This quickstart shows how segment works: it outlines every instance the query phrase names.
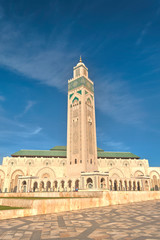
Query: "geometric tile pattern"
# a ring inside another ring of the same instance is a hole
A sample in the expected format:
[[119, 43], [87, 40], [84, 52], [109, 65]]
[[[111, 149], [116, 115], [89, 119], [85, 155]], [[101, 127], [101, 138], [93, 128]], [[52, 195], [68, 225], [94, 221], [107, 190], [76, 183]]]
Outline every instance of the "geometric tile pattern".
[[19, 240], [41, 240], [51, 239], [80, 240], [80, 239], [87, 240], [91, 239], [98, 240], [108, 239], [111, 240], [149, 240], [160, 239], [160, 203], [160, 200], [151, 201], [120, 205], [111, 206], [74, 211], [55, 214], [50, 214], [6, 220], [0, 220], [0, 240], [6, 239]]

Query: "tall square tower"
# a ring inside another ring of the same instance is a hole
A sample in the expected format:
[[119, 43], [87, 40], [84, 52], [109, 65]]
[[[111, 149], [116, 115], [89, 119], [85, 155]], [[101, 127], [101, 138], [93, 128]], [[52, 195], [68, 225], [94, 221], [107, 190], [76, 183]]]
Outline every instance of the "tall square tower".
[[73, 69], [73, 78], [68, 81], [68, 111], [67, 134], [67, 175], [72, 177], [77, 176], [78, 178], [81, 174], [81, 172], [92, 172], [98, 170], [97, 161], [97, 149], [96, 134], [95, 111], [94, 86], [93, 82], [88, 78], [88, 68], [83, 64], [81, 58], [79, 62]]

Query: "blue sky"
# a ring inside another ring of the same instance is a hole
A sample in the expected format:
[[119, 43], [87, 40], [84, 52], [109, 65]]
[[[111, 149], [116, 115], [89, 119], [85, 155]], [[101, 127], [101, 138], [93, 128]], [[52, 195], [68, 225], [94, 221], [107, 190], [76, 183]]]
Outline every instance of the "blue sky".
[[160, 40], [160, 1], [137, 0], [133, 1], [124, 0], [74, 1], [65, 1], [41, 0], [37, 1], [25, 0], [6, 1], [0, 0], [0, 7], [0, 135], [0, 162], [3, 156], [7, 156], [21, 149], [49, 149], [56, 145], [66, 145], [67, 117], [67, 82], [72, 76], [72, 69], [77, 63], [81, 54], [84, 62], [89, 69], [89, 77], [95, 82], [96, 112], [97, 138], [98, 146], [108, 151], [129, 151], [149, 160], [151, 166], [160, 166], [159, 152], [160, 140]]

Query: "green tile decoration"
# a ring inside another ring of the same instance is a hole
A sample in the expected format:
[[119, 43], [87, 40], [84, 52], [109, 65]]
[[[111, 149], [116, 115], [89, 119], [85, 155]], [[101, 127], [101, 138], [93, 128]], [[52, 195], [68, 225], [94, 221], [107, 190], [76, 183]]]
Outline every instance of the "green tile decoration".
[[75, 94], [73, 93], [69, 95], [69, 99], [71, 99], [71, 97]]
[[76, 92], [82, 95], [82, 90], [80, 90], [78, 91]]
[[73, 104], [75, 100], [79, 101], [79, 100], [76, 96], [72, 101]]
[[[21, 150], [12, 154], [11, 156], [14, 157], [21, 156], [21, 157], [25, 156], [38, 157], [47, 157], [45, 156], [52, 157], [61, 157], [63, 158], [67, 156], [67, 150], [66, 146], [57, 146], [55, 147], [54, 147], [49, 150]], [[102, 149], [98, 148], [97, 149], [98, 158], [121, 158], [123, 159], [128, 158], [135, 159], [139, 159], [140, 157], [130, 152], [106, 152]]]
[[78, 78], [73, 81], [68, 83], [68, 91], [70, 91], [74, 89], [83, 85], [89, 90], [89, 91], [94, 92], [94, 88], [93, 84], [89, 81], [83, 76], [79, 78]]

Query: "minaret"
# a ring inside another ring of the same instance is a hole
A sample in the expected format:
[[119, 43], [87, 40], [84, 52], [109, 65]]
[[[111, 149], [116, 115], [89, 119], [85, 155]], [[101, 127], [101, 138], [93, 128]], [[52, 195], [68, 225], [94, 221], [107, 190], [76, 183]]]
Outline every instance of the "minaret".
[[67, 134], [67, 176], [72, 177], [77, 176], [78, 178], [81, 174], [81, 172], [92, 172], [98, 170], [97, 161], [97, 151], [96, 132], [95, 113], [94, 90], [94, 85], [92, 81], [88, 77], [88, 69], [82, 61], [80, 56], [80, 61], [73, 69], [73, 78], [68, 81], [68, 111]]

